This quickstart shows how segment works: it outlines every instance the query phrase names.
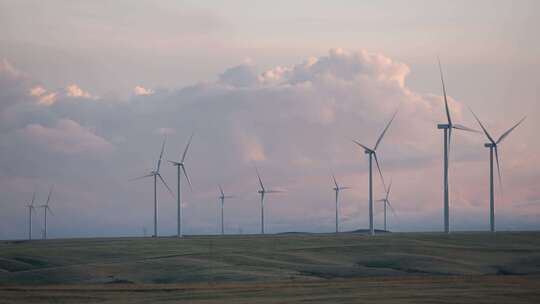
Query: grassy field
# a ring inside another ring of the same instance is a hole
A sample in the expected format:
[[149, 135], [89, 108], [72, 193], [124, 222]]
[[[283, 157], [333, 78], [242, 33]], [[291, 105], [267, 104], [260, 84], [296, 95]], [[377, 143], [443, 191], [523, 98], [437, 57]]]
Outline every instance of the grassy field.
[[7, 241], [0, 243], [0, 303], [94, 303], [174, 302], [179, 301], [202, 303], [286, 303], [307, 301], [325, 303], [355, 303], [367, 301], [381, 303], [456, 303], [463, 302], [486, 303], [540, 303], [540, 232], [514, 232], [510, 233], [455, 233], [448, 235], [433, 233], [392, 233], [371, 237], [360, 234], [293, 234], [258, 236], [188, 237], [180, 240], [173, 238], [157, 238], [78, 239], [38, 241]]

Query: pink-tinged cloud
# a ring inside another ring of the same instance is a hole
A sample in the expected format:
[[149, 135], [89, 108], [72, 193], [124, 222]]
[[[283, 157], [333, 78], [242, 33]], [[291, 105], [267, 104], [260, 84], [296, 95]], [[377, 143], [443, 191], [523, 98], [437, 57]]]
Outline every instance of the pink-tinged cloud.
[[69, 97], [89, 98], [91, 98], [92, 97], [89, 92], [83, 90], [78, 86], [74, 84], [70, 85], [65, 88], [65, 94]]
[[137, 85], [134, 89], [134, 94], [138, 96], [142, 96], [151, 95], [155, 93], [154, 90], [150, 89], [148, 89], [140, 85]]
[[18, 134], [25, 140], [32, 145], [45, 150], [68, 155], [99, 155], [108, 154], [114, 151], [114, 146], [103, 138], [97, 135], [89, 129], [83, 127], [73, 120], [67, 119], [60, 119], [54, 127], [48, 127], [38, 124], [30, 124], [22, 129], [18, 130]]

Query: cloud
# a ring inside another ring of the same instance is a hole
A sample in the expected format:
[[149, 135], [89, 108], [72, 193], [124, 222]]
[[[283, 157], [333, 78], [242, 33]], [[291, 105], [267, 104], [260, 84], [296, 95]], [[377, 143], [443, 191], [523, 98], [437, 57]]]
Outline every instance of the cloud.
[[[367, 226], [367, 160], [363, 151], [352, 143], [352, 138], [372, 147], [395, 109], [400, 111], [378, 150], [384, 176], [393, 179], [393, 204], [401, 220], [392, 227], [402, 230], [440, 228], [441, 184], [441, 132], [434, 126], [445, 119], [442, 98], [439, 92], [425, 94], [414, 91], [405, 84], [410, 67], [383, 55], [362, 50], [354, 52], [334, 48], [327, 54], [287, 66], [281, 65], [259, 72], [251, 62], [224, 70], [214, 82], [208, 81], [174, 90], [161, 90], [132, 97], [124, 102], [102, 97], [81, 98], [76, 102], [63, 91], [51, 91], [6, 71], [0, 84], [14, 89], [1, 117], [11, 117], [11, 123], [0, 124], [0, 161], [0, 179], [31, 171], [36, 177], [20, 177], [38, 184], [49, 183], [48, 176], [54, 176], [55, 183], [71, 191], [71, 200], [76, 200], [76, 193], [84, 193], [85, 205], [76, 206], [82, 210], [93, 208], [109, 215], [124, 215], [110, 231], [129, 235], [151, 225], [150, 205], [153, 195], [151, 182], [127, 183], [128, 179], [142, 174], [154, 166], [159, 153], [163, 134], [168, 134], [165, 156], [180, 157], [191, 132], [196, 131], [186, 164], [194, 190], [183, 194], [187, 204], [185, 212], [193, 220], [186, 225], [189, 233], [211, 233], [215, 219], [216, 185], [221, 184], [236, 197], [228, 204], [229, 220], [249, 232], [258, 231], [257, 183], [253, 168], [256, 163], [268, 187], [288, 189], [288, 193], [270, 198], [267, 207], [269, 232], [292, 230], [327, 231], [332, 230], [333, 196], [330, 172], [334, 171], [341, 184], [354, 187], [343, 194], [340, 206], [347, 230]], [[486, 193], [485, 150], [482, 136], [457, 131], [453, 137], [451, 164], [452, 214], [481, 213]], [[523, 201], [535, 201], [540, 195], [534, 186], [538, 180], [538, 151], [517, 148], [502, 157], [510, 169], [503, 174], [508, 185], [522, 185], [520, 193], [506, 192], [504, 196]], [[174, 201], [160, 187], [160, 231], [174, 233]], [[454, 120], [472, 126], [472, 117], [463, 114], [461, 101], [449, 99]], [[498, 214], [520, 221], [525, 219], [513, 211], [509, 202], [497, 205]], [[173, 168], [163, 165], [162, 174], [170, 185], [177, 177]], [[55, 101], [45, 108], [34, 101], [56, 92]], [[9, 202], [29, 194], [16, 192], [12, 197], [0, 197]], [[375, 178], [375, 196], [383, 194], [382, 184]], [[532, 206], [525, 210], [530, 214], [539, 214], [539, 208]], [[0, 185], [0, 196], [10, 193]], [[526, 166], [515, 159], [528, 159]], [[151, 91], [141, 86], [139, 94]], [[77, 163], [66, 163], [75, 156]], [[514, 176], [528, 181], [521, 184]], [[90, 213], [99, 219], [100, 212]], [[88, 226], [96, 231], [103, 227]], [[38, 165], [29, 167], [28, 160]]]
[[61, 119], [52, 127], [48, 127], [37, 124], [31, 124], [18, 131], [19, 135], [28, 142], [34, 144], [37, 148], [58, 153], [69, 155], [85, 154], [89, 155], [96, 154], [106, 154], [111, 153], [114, 149], [113, 145], [95, 134], [91, 130], [84, 128], [74, 121], [67, 119]]
[[65, 88], [65, 92], [68, 97], [76, 97], [87, 98], [91, 98], [91, 94], [83, 90], [78, 86], [74, 84], [73, 84], [71, 85], [70, 85]]
[[134, 94], [138, 96], [142, 96], [151, 95], [155, 93], [152, 89], [148, 89], [143, 87], [144, 86], [137, 85], [134, 89]]
[[38, 97], [44, 95], [46, 93], [46, 89], [41, 86], [37, 86], [32, 88], [31, 88], [30, 92], [30, 96]]

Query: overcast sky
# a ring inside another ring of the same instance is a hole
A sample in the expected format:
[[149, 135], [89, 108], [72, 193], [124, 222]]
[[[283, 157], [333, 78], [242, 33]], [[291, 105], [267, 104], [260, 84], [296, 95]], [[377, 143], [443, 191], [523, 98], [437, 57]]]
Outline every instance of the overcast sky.
[[[379, 149], [385, 179], [394, 181], [391, 198], [397, 215], [389, 217], [390, 229], [398, 231], [437, 231], [442, 229], [442, 134], [435, 126], [445, 120], [436, 57], [441, 57], [454, 121], [479, 128], [467, 107], [472, 107], [496, 138], [525, 115], [526, 120], [500, 146], [503, 188], [496, 191], [496, 225], [499, 230], [540, 229], [540, 144], [538, 140], [540, 105], [540, 38], [540, 4], [536, 1], [270, 1], [137, 1], [0, 1], [0, 239], [24, 238], [27, 234], [27, 204], [36, 188], [38, 204], [43, 204], [49, 187], [54, 184], [49, 237], [140, 235], [145, 227], [151, 233], [153, 211], [152, 180], [127, 181], [154, 168], [164, 134], [168, 134], [165, 159], [178, 159], [191, 132], [196, 132], [186, 161], [194, 191], [184, 185], [186, 233], [201, 234], [218, 232], [218, 184], [235, 197], [225, 202], [226, 231], [252, 233], [259, 231], [259, 207], [255, 169], [257, 165], [267, 186], [288, 191], [266, 197], [266, 232], [303, 231], [333, 231], [332, 170], [342, 185], [353, 187], [341, 195], [340, 212], [344, 231], [368, 226], [367, 191], [367, 157], [350, 139], [372, 146], [394, 111], [400, 110]], [[454, 131], [450, 161], [451, 230], [484, 230], [488, 228], [488, 155], [484, 136]], [[176, 232], [176, 201], [161, 187], [159, 193], [159, 231], [163, 236]], [[176, 185], [175, 169], [165, 162], [161, 172], [171, 188]], [[42, 209], [34, 216], [34, 236], [38, 238], [42, 225]], [[376, 205], [376, 228], [382, 228], [382, 205]], [[382, 184], [375, 178], [375, 196], [383, 196]]]

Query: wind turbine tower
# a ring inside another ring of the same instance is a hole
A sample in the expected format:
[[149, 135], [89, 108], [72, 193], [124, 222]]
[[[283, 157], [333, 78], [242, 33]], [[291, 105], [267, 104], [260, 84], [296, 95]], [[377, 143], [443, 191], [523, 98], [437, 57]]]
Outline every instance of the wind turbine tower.
[[444, 130], [443, 131], [444, 146], [443, 151], [444, 157], [443, 164], [443, 185], [444, 193], [443, 197], [444, 221], [444, 229], [445, 233], [449, 233], [449, 192], [448, 169], [448, 165], [449, 153], [451, 141], [452, 129], [456, 129], [461, 130], [472, 132], [477, 132], [477, 131], [464, 126], [459, 124], [454, 124], [452, 121], [449, 109], [444, 80], [440, 60], [438, 60], [438, 63], [440, 74], [444, 99], [445, 108], [447, 120], [447, 124], [438, 124], [436, 128]]
[[335, 232], [338, 233], [339, 231], [339, 226], [338, 207], [338, 202], [339, 192], [342, 190], [350, 189], [350, 187], [345, 187], [339, 186], [336, 179], [334, 175], [332, 175], [335, 187], [333, 189], [335, 193]]
[[160, 173], [160, 167], [164, 151], [166, 141], [165, 137], [162, 146], [161, 151], [156, 167], [156, 169], [145, 175], [130, 180], [132, 181], [149, 177], [153, 177], [154, 183], [154, 233], [153, 237], [158, 237], [157, 221], [158, 217], [157, 194], [157, 179], [159, 178], [160, 180], [167, 189], [170, 194], [174, 197], [174, 195], [172, 191], [167, 184], [163, 178]]
[[264, 202], [265, 194], [276, 193], [283, 192], [281, 191], [273, 190], [269, 190], [265, 188], [257, 168], [256, 166], [256, 171], [260, 186], [260, 188], [258, 191], [259, 195], [260, 193], [261, 200], [260, 198], [261, 208], [261, 234], [265, 234], [265, 233], [264, 226], [265, 228], [264, 219]]
[[182, 224], [182, 215], [181, 194], [181, 181], [180, 183], [182, 172], [184, 175], [189, 185], [190, 189], [192, 189], [192, 185], [188, 176], [185, 165], [185, 159], [193, 137], [193, 132], [189, 139], [181, 158], [180, 162], [172, 161], [168, 160], [172, 165], [177, 167], [177, 226], [177, 237], [183, 237]]
[[388, 189], [386, 189], [385, 198], [377, 200], [379, 201], [377, 202], [383, 202], [384, 206], [384, 230], [387, 231], [387, 207], [389, 207], [392, 212], [395, 216], [395, 212], [390, 202], [389, 197], [390, 192], [392, 184], [392, 181], [390, 181], [390, 183], [388, 187]]
[[32, 240], [32, 213], [35, 212], [35, 208], [34, 204], [36, 195], [35, 190], [32, 197], [31, 203], [26, 206], [28, 209], [28, 226], [29, 224], [28, 239], [31, 240]]
[[495, 156], [499, 180], [499, 185], [502, 190], [502, 180], [501, 176], [499, 159], [498, 150], [498, 145], [519, 125], [524, 121], [526, 117], [524, 117], [518, 122], [513, 126], [505, 132], [496, 140], [490, 135], [475, 113], [470, 109], [471, 112], [475, 118], [489, 141], [489, 142], [484, 144], [485, 147], [490, 149], [490, 186], [490, 231], [495, 233], [495, 205], [494, 196], [493, 165], [493, 157], [495, 153]]
[[375, 234], [374, 226], [373, 207], [373, 192], [372, 169], [372, 160], [375, 160], [384, 189], [386, 189], [382, 173], [377, 156], [376, 151], [381, 141], [388, 129], [395, 117], [398, 111], [396, 111], [380, 135], [374, 147], [375, 148], [369, 148], [355, 140], [352, 141], [364, 149], [365, 154], [368, 154], [369, 158], [369, 226], [370, 234], [373, 235]]
[[43, 239], [47, 239], [47, 213], [50, 212], [52, 216], [53, 215], [52, 211], [49, 205], [53, 189], [53, 187], [52, 185], [49, 191], [47, 199], [45, 204], [39, 207], [44, 209], [44, 228], [42, 232], [43, 238]]
[[218, 185], [220, 192], [219, 201], [220, 199], [221, 211], [221, 235], [224, 235], [224, 202], [226, 198], [232, 198], [233, 196], [228, 195], [230, 196], [225, 195], [221, 185]]

